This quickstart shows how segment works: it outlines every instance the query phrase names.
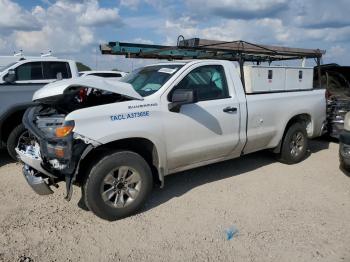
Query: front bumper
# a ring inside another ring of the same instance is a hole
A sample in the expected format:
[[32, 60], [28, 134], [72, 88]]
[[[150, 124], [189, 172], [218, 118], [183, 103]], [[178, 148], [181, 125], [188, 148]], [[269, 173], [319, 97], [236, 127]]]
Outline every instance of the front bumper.
[[23, 170], [23, 174], [27, 182], [36, 193], [40, 195], [48, 195], [53, 193], [50, 187], [48, 182], [44, 178], [44, 176], [48, 178], [54, 178], [54, 176], [47, 171], [42, 167], [42, 160], [40, 156], [33, 151], [29, 151], [25, 152], [16, 148], [16, 151], [20, 159], [24, 164]]
[[17, 148], [15, 149], [21, 161], [24, 163], [37, 171], [50, 177], [55, 177], [47, 171], [42, 167], [42, 160], [40, 156], [35, 154], [36, 153], [31, 153], [20, 150]]
[[23, 174], [27, 182], [36, 193], [40, 195], [48, 195], [54, 193], [51, 189], [49, 185], [41, 176], [37, 176], [36, 174], [37, 174], [36, 170], [25, 164], [23, 168]]

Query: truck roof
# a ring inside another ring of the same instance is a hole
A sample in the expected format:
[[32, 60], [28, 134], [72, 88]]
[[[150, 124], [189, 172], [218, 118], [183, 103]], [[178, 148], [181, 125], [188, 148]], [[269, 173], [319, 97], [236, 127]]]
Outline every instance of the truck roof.
[[[154, 66], [165, 65], [163, 66], [170, 65], [184, 65], [192, 63], [195, 64], [195, 63], [212, 62], [220, 62], [225, 61], [227, 60], [213, 59], [190, 59], [188, 60], [177, 60], [165, 62], [154, 63], [147, 65], [145, 65], [145, 67], [150, 66]], [[231, 62], [233, 61], [229, 61], [227, 62]]]
[[36, 58], [25, 58], [19, 61], [60, 61], [65, 62], [72, 61], [74, 60], [66, 59], [61, 59], [54, 57], [40, 57]]

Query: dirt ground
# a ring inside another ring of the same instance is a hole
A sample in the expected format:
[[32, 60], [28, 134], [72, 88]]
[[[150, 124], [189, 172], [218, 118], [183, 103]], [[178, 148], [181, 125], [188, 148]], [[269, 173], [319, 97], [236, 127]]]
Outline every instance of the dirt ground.
[[[310, 156], [302, 163], [291, 166], [280, 164], [267, 152], [261, 152], [230, 161], [173, 175], [166, 178], [166, 185], [164, 189], [156, 189], [144, 209], [137, 215], [115, 222], [104, 221], [81, 209], [77, 205], [81, 192], [76, 187], [72, 202], [64, 201], [64, 184], [50, 197], [39, 197], [29, 188], [21, 174], [21, 166], [10, 162], [9, 158], [4, 151], [0, 152], [0, 261], [258, 261], [350, 261], [350, 178], [339, 170], [338, 153], [338, 144], [324, 141], [312, 141]], [[231, 240], [227, 240], [225, 230], [234, 226], [238, 231]]]

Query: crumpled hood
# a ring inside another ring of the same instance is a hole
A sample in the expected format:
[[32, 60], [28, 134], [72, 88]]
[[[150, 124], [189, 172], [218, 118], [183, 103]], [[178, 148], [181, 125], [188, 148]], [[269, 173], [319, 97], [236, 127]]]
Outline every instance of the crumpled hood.
[[65, 93], [65, 91], [71, 87], [79, 86], [80, 87], [92, 88], [119, 94], [132, 99], [143, 100], [142, 96], [136, 92], [130, 84], [122, 82], [115, 80], [109, 80], [105, 78], [94, 76], [85, 76], [87, 77], [69, 79], [57, 81], [46, 85], [42, 88], [36, 91], [33, 97], [33, 101], [54, 96], [61, 95]]

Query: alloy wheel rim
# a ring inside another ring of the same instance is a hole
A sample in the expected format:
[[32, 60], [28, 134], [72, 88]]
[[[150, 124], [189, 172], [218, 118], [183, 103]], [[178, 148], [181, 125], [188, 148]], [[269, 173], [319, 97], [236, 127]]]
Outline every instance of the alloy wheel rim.
[[292, 137], [290, 144], [290, 152], [292, 155], [292, 156], [296, 157], [300, 155], [304, 148], [304, 137], [302, 133], [300, 132], [296, 132]]
[[142, 184], [141, 177], [139, 173], [134, 169], [128, 166], [121, 166], [106, 175], [101, 186], [101, 196], [104, 202], [110, 206], [114, 208], [123, 208], [128, 206], [136, 200], [139, 194]]

